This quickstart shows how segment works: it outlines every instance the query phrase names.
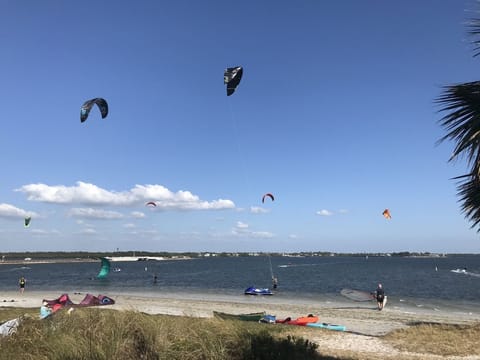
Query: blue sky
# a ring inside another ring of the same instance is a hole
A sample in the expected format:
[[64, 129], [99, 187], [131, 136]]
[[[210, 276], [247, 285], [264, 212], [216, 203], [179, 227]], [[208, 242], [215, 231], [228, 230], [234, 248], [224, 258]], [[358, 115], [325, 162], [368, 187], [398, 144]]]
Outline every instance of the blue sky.
[[[441, 115], [435, 101], [444, 85], [478, 79], [479, 59], [474, 59], [466, 28], [469, 19], [479, 15], [480, 6], [473, 0], [341, 1], [183, 1], [25, 1], [3, 0], [0, 16], [1, 73], [0, 190], [0, 237], [2, 251], [70, 250], [97, 251], [130, 250], [173, 251], [335, 251], [349, 252], [392, 251], [479, 252], [480, 240], [461, 213], [453, 177], [466, 172], [465, 162], [447, 163], [453, 143], [434, 144], [444, 133], [438, 124]], [[96, 96], [107, 99], [110, 111], [104, 120], [95, 107], [86, 122], [81, 123], [79, 117], [81, 103]], [[243, 65], [244, 75], [236, 93], [227, 98], [223, 78], [224, 68]], [[260, 202], [263, 194], [274, 193], [275, 201]], [[387, 222], [380, 213], [389, 207], [393, 218]], [[23, 217], [32, 216], [31, 227], [23, 228]], [[157, 208], [144, 206], [147, 201], [156, 201]]]

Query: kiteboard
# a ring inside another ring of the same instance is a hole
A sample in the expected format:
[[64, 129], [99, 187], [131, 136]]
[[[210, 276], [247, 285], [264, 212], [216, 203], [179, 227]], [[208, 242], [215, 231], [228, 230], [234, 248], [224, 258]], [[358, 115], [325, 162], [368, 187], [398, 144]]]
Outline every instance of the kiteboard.
[[[361, 291], [362, 290], [346, 289], [342, 289], [340, 293], [341, 293], [341, 295], [346, 297], [354, 301], [360, 302], [369, 301], [375, 300], [375, 294], [371, 292]], [[383, 300], [385, 301], [386, 296]]]
[[346, 331], [346, 327], [344, 325], [340, 325], [325, 323], [316, 322], [314, 323], [307, 323], [306, 326], [311, 327], [322, 328], [330, 330], [341, 331]]

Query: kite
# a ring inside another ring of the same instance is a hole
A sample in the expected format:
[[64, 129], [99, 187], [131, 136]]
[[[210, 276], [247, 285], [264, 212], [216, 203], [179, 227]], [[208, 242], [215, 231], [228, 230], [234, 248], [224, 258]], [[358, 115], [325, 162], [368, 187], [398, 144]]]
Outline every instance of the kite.
[[31, 217], [25, 217], [24, 221], [24, 225], [26, 228], [29, 227], [31, 221]]
[[265, 201], [265, 198], [268, 197], [270, 197], [273, 202], [274, 200], [274, 196], [270, 193], [265, 193], [267, 194], [263, 195], [262, 199], [262, 203], [266, 202]]
[[69, 295], [65, 293], [59, 297], [52, 300], [48, 300], [44, 299], [43, 303], [51, 309], [51, 313], [54, 313], [64, 308], [68, 308], [71, 309], [77, 307], [102, 306], [100, 305], [111, 305], [115, 304], [115, 300], [107, 296], [99, 294], [97, 297], [89, 293], [86, 294], [84, 298], [80, 303], [76, 304], [70, 299]]
[[151, 205], [155, 207], [157, 206], [155, 202], [151, 201], [149, 202], [148, 203], [147, 201], [146, 206]]
[[84, 103], [81, 108], [80, 119], [82, 123], [88, 118], [90, 111], [95, 104], [97, 105], [100, 110], [100, 111], [102, 118], [105, 118], [108, 114], [108, 105], [106, 101], [102, 98], [96, 98], [89, 100]]
[[106, 277], [109, 274], [110, 270], [110, 261], [106, 258], [102, 257], [101, 260], [101, 268], [97, 276], [97, 279], [102, 279]]
[[225, 69], [224, 72], [224, 82], [227, 86], [227, 96], [229, 96], [233, 94], [239, 84], [243, 74], [243, 68], [240, 66], [236, 67], [234, 67]]
[[383, 216], [387, 219], [391, 219], [391, 215], [389, 209], [385, 209], [382, 214], [383, 214]]

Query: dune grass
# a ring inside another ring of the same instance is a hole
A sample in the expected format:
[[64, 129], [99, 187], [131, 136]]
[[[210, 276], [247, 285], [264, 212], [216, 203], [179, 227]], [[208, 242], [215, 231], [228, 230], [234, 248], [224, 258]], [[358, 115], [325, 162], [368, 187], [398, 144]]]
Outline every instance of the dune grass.
[[[48, 359], [61, 360], [127, 360], [132, 359], [155, 360], [171, 359], [200, 360], [231, 360], [334, 359], [384, 359], [386, 354], [360, 352], [320, 348], [308, 339], [337, 336], [341, 334], [318, 330], [313, 332], [303, 327], [287, 326], [278, 326], [233, 320], [223, 320], [215, 318], [197, 318], [180, 316], [152, 315], [131, 311], [116, 311], [103, 308], [76, 308], [70, 315], [65, 311], [61, 311], [50, 318], [42, 320], [38, 319], [38, 309], [12, 308], [0, 308], [0, 323], [21, 316], [23, 320], [16, 333], [0, 339], [0, 359], [41, 360]], [[429, 359], [431, 354], [447, 358], [453, 356], [480, 356], [478, 341], [480, 337], [480, 323], [473, 325], [460, 325], [417, 323], [403, 329], [394, 331], [380, 338], [403, 353], [395, 355], [400, 359], [410, 359], [409, 353], [418, 358]]]
[[439, 324], [437, 323], [416, 323], [407, 328], [393, 331], [385, 336], [384, 339], [398, 349], [404, 351], [437, 355], [446, 357], [451, 356], [469, 356], [473, 355], [480, 356], [480, 348], [479, 344], [480, 334], [480, 323], [469, 325]]
[[21, 310], [0, 311], [0, 322], [27, 313], [16, 333], [10, 336], [0, 339], [0, 359], [29, 359], [78, 360], [82, 359], [97, 360], [116, 360], [139, 359], [151, 360], [172, 359], [192, 360], [201, 359], [209, 360], [242, 359], [337, 359], [333, 357], [322, 356], [318, 351], [316, 344], [288, 332], [288, 327], [276, 327], [270, 325], [212, 318], [207, 319], [164, 315], [151, 315], [130, 311], [115, 311], [102, 308], [77, 308], [70, 314], [63, 310], [48, 319], [38, 320], [38, 309], [26, 311]]

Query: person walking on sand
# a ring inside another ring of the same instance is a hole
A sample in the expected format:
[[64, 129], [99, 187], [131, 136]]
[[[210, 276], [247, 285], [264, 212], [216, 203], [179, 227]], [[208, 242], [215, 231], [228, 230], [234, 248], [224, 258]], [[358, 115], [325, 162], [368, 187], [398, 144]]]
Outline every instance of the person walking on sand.
[[26, 281], [25, 277], [23, 276], [21, 276], [21, 278], [19, 280], [20, 293], [22, 293], [23, 294], [25, 289]]
[[378, 309], [380, 312], [383, 308], [385, 303], [385, 293], [383, 287], [381, 283], [379, 283], [377, 288], [375, 292], [375, 296], [377, 303]]

